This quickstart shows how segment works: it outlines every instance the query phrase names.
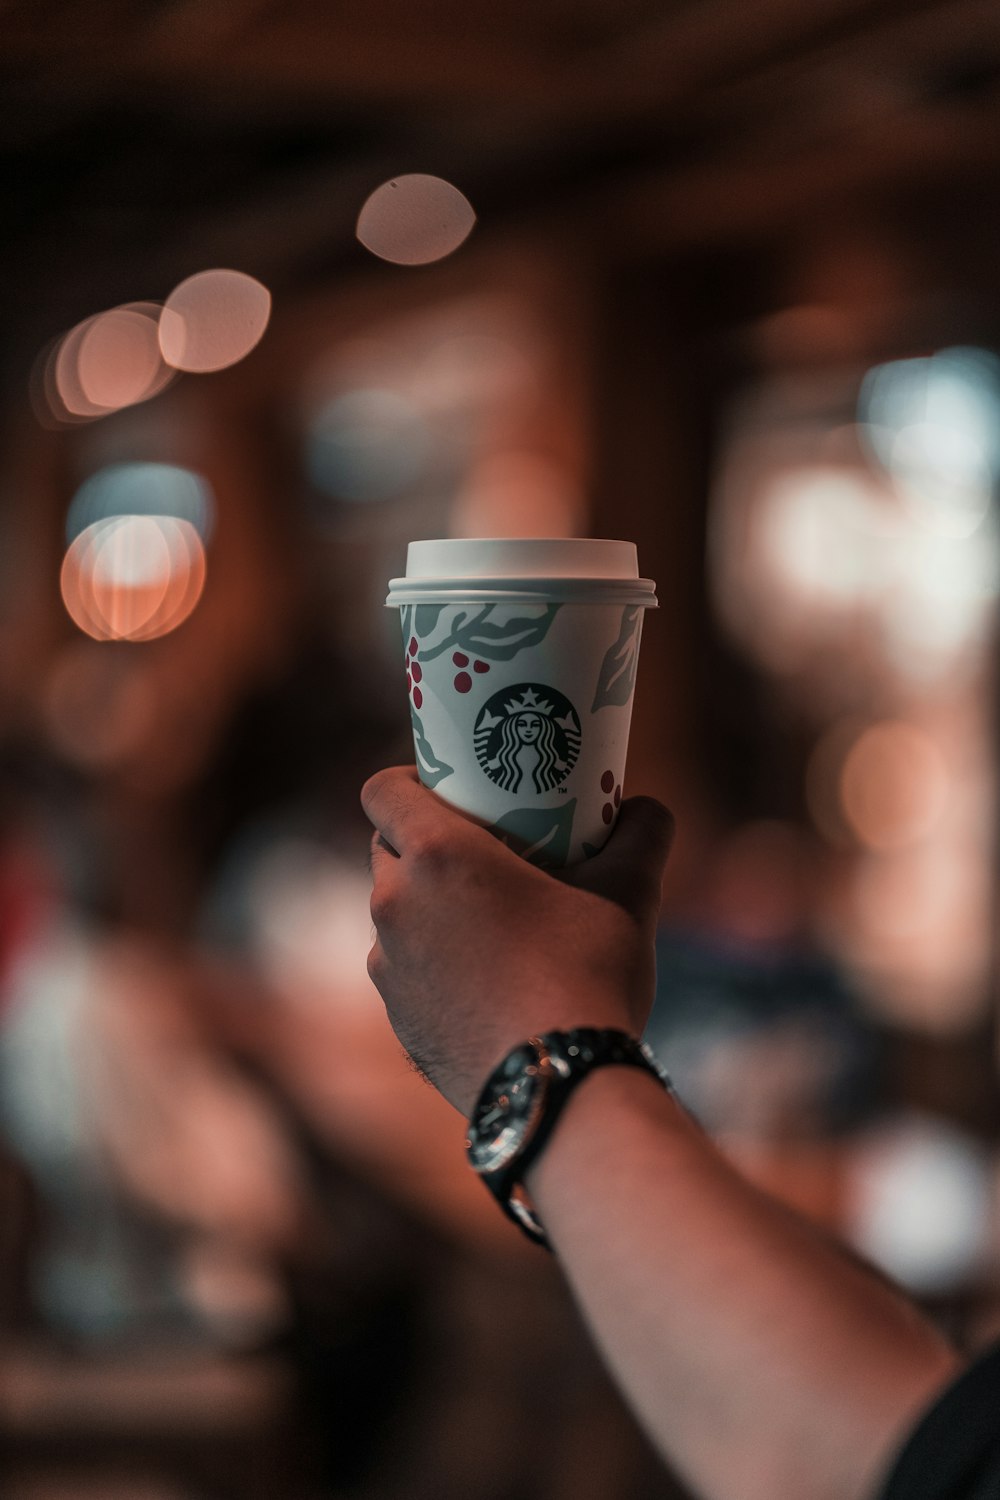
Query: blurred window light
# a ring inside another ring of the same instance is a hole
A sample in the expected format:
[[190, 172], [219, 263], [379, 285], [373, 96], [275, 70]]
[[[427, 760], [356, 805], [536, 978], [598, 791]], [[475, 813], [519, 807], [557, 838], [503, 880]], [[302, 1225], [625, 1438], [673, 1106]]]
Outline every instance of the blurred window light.
[[893, 480], [902, 499], [918, 522], [940, 535], [970, 537], [985, 520], [1000, 472], [1000, 358], [986, 350], [960, 347], [943, 350], [927, 358], [893, 361], [876, 367], [866, 374], [859, 397], [860, 434], [867, 448]]
[[860, 843], [876, 850], [897, 849], [918, 841], [932, 831], [945, 812], [950, 788], [950, 777], [941, 751], [929, 734], [909, 722], [887, 720], [867, 727], [848, 749], [840, 774], [840, 797], [845, 820]]
[[864, 856], [853, 870], [847, 890], [840, 939], [853, 967], [863, 978], [868, 1006], [894, 1024], [937, 1035], [958, 1032], [984, 1020], [991, 1004], [992, 929], [994, 896], [991, 865], [958, 829], [944, 829], [932, 838], [900, 850], [880, 850]]
[[887, 523], [879, 494], [863, 474], [837, 466], [816, 466], [776, 475], [770, 487], [764, 517], [766, 549], [789, 584], [816, 598], [850, 606], [866, 596], [879, 581], [879, 559], [873, 541], [885, 535]]
[[195, 529], [204, 541], [211, 535], [215, 508], [214, 496], [208, 481], [197, 472], [180, 466], [155, 462], [133, 462], [108, 465], [90, 476], [79, 488], [70, 505], [66, 525], [67, 542], [71, 543], [82, 532], [95, 523], [117, 516], [165, 516], [183, 520]]
[[912, 514], [932, 531], [945, 536], [964, 538], [976, 532], [986, 517], [993, 492], [993, 477], [984, 446], [970, 433], [932, 423], [915, 423], [901, 429], [892, 442], [889, 460], [890, 470]]
[[970, 648], [987, 646], [991, 642], [996, 599], [1000, 591], [1000, 538], [996, 513], [991, 509], [973, 537], [944, 536], [919, 527], [901, 534], [897, 545], [886, 558], [886, 574], [878, 607], [881, 615], [887, 658], [899, 671], [914, 681], [931, 681], [954, 667]]
[[847, 620], [866, 621], [877, 656], [905, 678], [925, 685], [990, 641], [995, 603], [1000, 587], [1000, 523], [992, 505], [982, 515], [966, 506], [961, 515], [979, 515], [974, 534], [923, 527], [885, 484], [863, 468], [837, 464], [780, 464], [741, 487], [739, 459], [716, 498], [710, 538], [713, 593], [720, 614], [745, 646], [777, 672], [796, 672], [813, 660], [815, 651], [828, 651], [832, 636]]
[[474, 465], [455, 501], [450, 520], [451, 533], [458, 536], [557, 537], [574, 535], [584, 523], [584, 497], [575, 477], [566, 466], [545, 455], [519, 450], [507, 450], [489, 454]]
[[145, 641], [170, 633], [191, 614], [203, 591], [206, 573], [204, 546], [196, 529], [187, 521], [164, 515], [120, 515], [94, 522], [76, 536], [67, 550], [61, 572], [61, 594], [68, 613], [80, 629], [95, 639]]
[[364, 981], [367, 947], [367, 883], [359, 880], [355, 868], [317, 843], [294, 837], [280, 837], [258, 855], [250, 872], [248, 893], [258, 957], [270, 981], [294, 1003], [301, 1005], [316, 1000], [327, 1008], [335, 999], [338, 1011], [348, 1008], [368, 1012], [370, 992]]
[[441, 260], [455, 251], [468, 238], [477, 218], [467, 198], [451, 183], [432, 175], [413, 173], [394, 178], [375, 189], [362, 206], [355, 231], [361, 244], [380, 258], [401, 265], [419, 265]]
[[982, 1270], [987, 1246], [991, 1188], [988, 1158], [977, 1142], [947, 1122], [923, 1115], [909, 1115], [891, 1121], [863, 1140], [851, 1155], [847, 1184], [846, 1225], [849, 1239], [864, 1255], [913, 1292], [929, 1294], [949, 1291]]
[[169, 366], [192, 373], [209, 373], [232, 366], [249, 354], [262, 338], [270, 319], [271, 294], [263, 284], [249, 274], [229, 269], [211, 269], [192, 275], [173, 289], [164, 305], [159, 322], [159, 339], [162, 356]]
[[362, 502], [391, 499], [414, 483], [424, 470], [430, 447], [430, 432], [412, 402], [392, 390], [372, 388], [348, 391], [327, 402], [309, 420], [305, 456], [310, 477], [320, 491], [338, 500]]

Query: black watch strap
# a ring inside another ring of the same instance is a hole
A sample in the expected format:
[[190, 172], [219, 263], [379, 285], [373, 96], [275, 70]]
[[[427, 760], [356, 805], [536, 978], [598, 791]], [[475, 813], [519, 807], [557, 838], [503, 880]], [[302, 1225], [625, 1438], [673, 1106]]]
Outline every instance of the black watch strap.
[[[596, 1069], [607, 1066], [628, 1066], [649, 1072], [668, 1092], [673, 1092], [671, 1082], [645, 1043], [620, 1030], [581, 1027], [568, 1031], [555, 1031], [534, 1037], [507, 1056], [532, 1048], [536, 1062], [529, 1069], [544, 1079], [540, 1112], [515, 1155], [494, 1169], [475, 1168], [506, 1214], [534, 1241], [550, 1248], [542, 1223], [524, 1193], [523, 1179], [532, 1164], [536, 1161], [549, 1140], [563, 1108], [576, 1086]], [[473, 1141], [467, 1143], [474, 1166]], [[475, 1130], [475, 1113], [470, 1124], [470, 1136]]]

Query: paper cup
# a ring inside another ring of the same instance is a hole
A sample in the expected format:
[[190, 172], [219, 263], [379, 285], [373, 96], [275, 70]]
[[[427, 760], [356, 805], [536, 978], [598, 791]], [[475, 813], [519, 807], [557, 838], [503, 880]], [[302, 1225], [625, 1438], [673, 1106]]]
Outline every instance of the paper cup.
[[410, 543], [406, 577], [390, 580], [387, 606], [399, 608], [417, 766], [421, 781], [444, 799], [482, 823], [524, 857], [544, 867], [576, 862], [597, 853], [613, 827], [622, 795], [635, 678], [644, 609], [657, 606], [653, 582], [638, 577], [635, 546], [627, 542], [590, 539], [451, 539]]

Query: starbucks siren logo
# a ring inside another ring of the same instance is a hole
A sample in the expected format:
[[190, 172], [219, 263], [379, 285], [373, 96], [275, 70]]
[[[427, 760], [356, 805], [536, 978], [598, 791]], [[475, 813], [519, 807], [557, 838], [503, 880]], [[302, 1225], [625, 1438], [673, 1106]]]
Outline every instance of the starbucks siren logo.
[[573, 769], [579, 754], [581, 738], [580, 719], [569, 700], [552, 688], [537, 684], [521, 683], [494, 694], [482, 708], [474, 726], [474, 747], [479, 764], [487, 776], [505, 791], [545, 793], [562, 783]]

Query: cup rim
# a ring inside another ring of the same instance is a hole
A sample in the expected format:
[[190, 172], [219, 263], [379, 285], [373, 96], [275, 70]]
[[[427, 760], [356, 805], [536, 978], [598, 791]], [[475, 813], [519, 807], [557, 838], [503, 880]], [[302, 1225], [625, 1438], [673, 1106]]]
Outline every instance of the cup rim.
[[644, 608], [658, 608], [654, 580], [642, 578], [572, 578], [514, 577], [506, 576], [501, 578], [478, 577], [441, 579], [400, 577], [389, 580], [386, 607], [401, 607], [408, 604], [513, 602], [532, 603], [626, 604]]

